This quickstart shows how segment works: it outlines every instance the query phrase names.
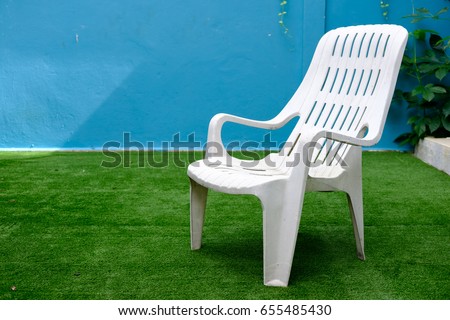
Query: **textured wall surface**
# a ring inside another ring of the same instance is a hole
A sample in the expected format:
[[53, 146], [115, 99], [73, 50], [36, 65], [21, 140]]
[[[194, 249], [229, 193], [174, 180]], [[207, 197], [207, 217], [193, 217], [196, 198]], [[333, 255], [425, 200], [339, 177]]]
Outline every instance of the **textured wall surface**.
[[[131, 140], [142, 143], [153, 142], [155, 147], [163, 147], [163, 141], [171, 141], [178, 132], [181, 140], [186, 140], [191, 132], [199, 142], [205, 143], [209, 119], [220, 111], [253, 118], [266, 119], [275, 115], [288, 100], [298, 85], [318, 39], [326, 30], [340, 26], [361, 23], [384, 23], [378, 1], [290, 0], [285, 21], [290, 33], [284, 34], [278, 23], [279, 0], [211, 0], [123, 1], [117, 0], [41, 1], [25, 0], [21, 1], [3, 0], [0, 4], [0, 148], [42, 148], [97, 149], [109, 141], [123, 142], [123, 134], [129, 132]], [[398, 134], [406, 130], [404, 111], [393, 109], [389, 116], [384, 138], [376, 148], [393, 149], [398, 148], [392, 141]], [[236, 140], [260, 140], [263, 132], [230, 125], [225, 128], [225, 142]], [[403, 24], [410, 28], [408, 21], [399, 17], [410, 13], [410, 1], [396, 1], [391, 4], [390, 22]], [[281, 142], [287, 134], [287, 129], [275, 133], [273, 139]], [[431, 4], [435, 9], [448, 1], [441, 0]], [[429, 4], [424, 1], [415, 1], [417, 6]]]

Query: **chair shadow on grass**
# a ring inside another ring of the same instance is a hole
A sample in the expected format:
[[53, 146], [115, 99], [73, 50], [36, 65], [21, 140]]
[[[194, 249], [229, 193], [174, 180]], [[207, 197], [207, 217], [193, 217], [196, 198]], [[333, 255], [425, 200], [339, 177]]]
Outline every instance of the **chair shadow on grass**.
[[339, 230], [335, 233], [326, 238], [322, 235], [318, 235], [313, 231], [306, 230], [298, 234], [296, 249], [290, 279], [290, 284], [294, 285], [295, 283], [307, 280], [312, 280], [317, 277], [323, 277], [332, 275], [337, 264], [343, 264], [360, 263], [361, 261], [357, 259], [356, 250], [353, 238], [345, 237], [337, 238]]
[[[339, 230], [335, 234], [331, 235], [331, 239], [324, 239], [323, 235], [318, 235], [311, 231], [300, 231], [297, 240], [296, 251], [294, 257], [290, 278], [290, 285], [295, 285], [307, 280], [312, 280], [318, 277], [332, 276], [335, 264], [340, 263], [348, 264], [360, 262], [357, 258], [353, 239], [347, 237], [337, 238]], [[206, 259], [214, 262], [220, 264], [223, 270], [229, 270], [229, 274], [234, 274], [254, 279], [263, 277], [263, 244], [262, 233], [258, 235], [255, 231], [254, 234], [249, 234], [246, 238], [219, 236], [212, 241], [207, 239], [198, 252]]]

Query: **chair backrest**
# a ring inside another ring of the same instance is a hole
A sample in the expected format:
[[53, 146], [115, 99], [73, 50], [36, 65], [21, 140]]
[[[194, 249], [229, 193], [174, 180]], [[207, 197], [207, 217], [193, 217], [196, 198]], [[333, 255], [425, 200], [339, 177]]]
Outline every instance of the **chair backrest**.
[[[370, 130], [371, 136], [375, 134], [376, 142], [380, 139], [391, 102], [408, 34], [403, 27], [395, 25], [365, 25], [339, 28], [328, 32], [322, 37], [317, 47], [309, 68], [299, 88], [282, 112], [299, 116], [300, 120], [288, 140], [288, 146], [296, 143], [300, 133], [306, 131], [313, 132], [325, 129], [342, 132], [355, 137], [367, 135]], [[350, 147], [345, 144], [330, 142], [329, 147], [324, 147], [328, 142], [323, 138], [312, 157], [330, 165], [336, 164], [335, 158], [344, 158]]]

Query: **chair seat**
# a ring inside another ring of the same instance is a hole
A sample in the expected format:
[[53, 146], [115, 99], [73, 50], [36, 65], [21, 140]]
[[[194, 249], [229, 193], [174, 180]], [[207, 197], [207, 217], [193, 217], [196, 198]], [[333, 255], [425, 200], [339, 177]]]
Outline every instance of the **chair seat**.
[[327, 166], [325, 165], [321, 165], [310, 169], [309, 172], [308, 176], [311, 178], [324, 179], [331, 179], [339, 177], [341, 174], [345, 172], [345, 170], [342, 166], [338, 165]]
[[[260, 167], [256, 166], [252, 168], [247, 168], [235, 166], [217, 165], [209, 164], [203, 160], [199, 160], [188, 167], [188, 176], [207, 188], [213, 189], [217, 191], [235, 194], [254, 194], [254, 188], [273, 181], [287, 178], [287, 174], [279, 168], [268, 168], [264, 169]], [[309, 170], [308, 180], [313, 179], [308, 185], [312, 185], [324, 180], [335, 179], [341, 176], [346, 170], [339, 165], [331, 166], [322, 165]]]
[[199, 160], [188, 166], [188, 176], [204, 186], [221, 192], [225, 192], [235, 194], [254, 194], [254, 188], [274, 181], [289, 178], [285, 171], [278, 168], [269, 168], [262, 165], [250, 166], [252, 167], [219, 165], [207, 162], [203, 160]]

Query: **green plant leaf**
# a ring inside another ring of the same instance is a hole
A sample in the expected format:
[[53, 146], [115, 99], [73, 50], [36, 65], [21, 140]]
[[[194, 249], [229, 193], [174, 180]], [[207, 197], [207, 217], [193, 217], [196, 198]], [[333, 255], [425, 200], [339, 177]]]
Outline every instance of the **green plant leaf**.
[[418, 86], [414, 88], [411, 92], [411, 96], [417, 96], [421, 94], [423, 94], [424, 90], [425, 90], [423, 86]]
[[447, 68], [442, 67], [438, 69], [437, 69], [435, 73], [435, 77], [440, 80], [442, 80], [448, 73], [449, 72]]
[[433, 30], [429, 29], [417, 29], [410, 33], [415, 39], [422, 41], [425, 41], [427, 37], [427, 33], [433, 34], [437, 34], [437, 32]]
[[412, 58], [410, 57], [406, 54], [403, 56], [402, 63], [403, 64], [412, 64], [413, 62]]
[[424, 87], [422, 87], [422, 91], [421, 93], [424, 100], [429, 101], [433, 100], [433, 99], [435, 96], [434, 91], [433, 91], [431, 86], [433, 86], [429, 84]]
[[425, 40], [426, 36], [426, 31], [422, 29], [417, 29], [415, 30], [410, 34], [416, 39], [419, 40]]
[[446, 130], [450, 132], [450, 117], [446, 116], [448, 117], [443, 118], [442, 121], [443, 126]]
[[432, 84], [429, 84], [425, 86], [425, 88], [429, 88], [433, 93], [445, 93], [447, 92], [446, 89], [440, 86], [436, 86]]
[[439, 64], [435, 64], [425, 63], [427, 64], [422, 64], [418, 67], [420, 72], [423, 73], [427, 73], [432, 72], [439, 68], [440, 66]]
[[433, 100], [435, 96], [435, 93], [446, 93], [446, 92], [445, 88], [438, 86], [433, 85], [435, 84], [428, 84], [425, 86], [418, 86], [412, 90], [412, 95], [416, 96], [421, 94], [424, 100], [428, 101], [429, 102]]
[[415, 123], [416, 123], [419, 118], [418, 116], [413, 116], [409, 118], [408, 117], [407, 124], [411, 125]]
[[402, 104], [405, 99], [403, 96], [403, 91], [399, 89], [395, 89], [392, 101], [397, 104]]
[[428, 9], [424, 7], [420, 7], [422, 8], [417, 8], [416, 11], [421, 13], [422, 14], [428, 14], [430, 13], [429, 9]]
[[410, 139], [409, 143], [413, 146], [415, 146], [420, 142], [418, 141], [424, 137], [421, 137], [413, 135]]
[[450, 47], [450, 36], [448, 36], [442, 39], [443, 50], [449, 49]]
[[440, 51], [432, 50], [425, 50], [424, 55], [417, 58], [417, 61], [421, 63], [423, 62], [424, 63], [441, 64], [441, 62], [437, 56], [436, 52], [440, 53], [438, 52]]
[[431, 90], [425, 90], [425, 91], [422, 96], [423, 96], [423, 98], [427, 101], [432, 101], [434, 99], [435, 95]]
[[416, 133], [419, 138], [421, 138], [425, 135], [427, 127], [426, 123], [424, 119], [420, 119], [413, 128], [415, 133]]
[[404, 145], [410, 143], [412, 135], [412, 133], [404, 133], [395, 138], [394, 142], [399, 144], [400, 145]]
[[448, 117], [450, 114], [450, 100], [448, 101], [444, 104], [444, 105], [442, 110], [445, 117]]
[[448, 12], [448, 7], [445, 7], [443, 8], [436, 13], [435, 15], [438, 16], [444, 13]]
[[419, 98], [416, 96], [411, 92], [403, 92], [403, 98], [408, 104], [408, 108], [416, 107], [419, 102]]
[[439, 129], [441, 125], [441, 120], [439, 116], [437, 116], [430, 119], [428, 119], [428, 127], [430, 131], [430, 133], [432, 133]]

